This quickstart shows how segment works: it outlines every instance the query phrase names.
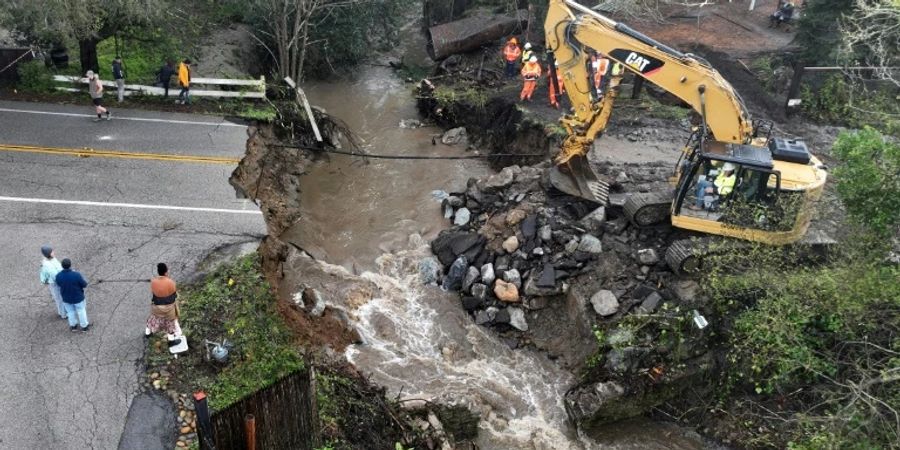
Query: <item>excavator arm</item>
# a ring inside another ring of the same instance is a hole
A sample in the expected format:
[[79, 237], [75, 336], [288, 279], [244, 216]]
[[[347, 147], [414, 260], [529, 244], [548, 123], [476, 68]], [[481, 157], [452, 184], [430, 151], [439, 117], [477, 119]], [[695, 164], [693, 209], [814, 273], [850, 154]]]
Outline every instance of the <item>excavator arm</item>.
[[585, 158], [594, 140], [605, 128], [611, 113], [619, 77], [613, 77], [606, 96], [598, 102], [593, 101], [588, 63], [591, 51], [596, 51], [638, 76], [654, 84], [684, 101], [704, 118], [704, 125], [715, 140], [730, 143], [750, 143], [753, 133], [753, 126], [744, 104], [734, 89], [720, 74], [701, 58], [671, 48], [571, 0], [550, 0], [545, 27], [547, 49], [559, 64], [559, 71], [567, 87], [566, 92], [573, 106], [573, 112], [561, 121], [568, 134], [556, 162], [558, 166], [567, 165], [581, 196], [605, 202], [605, 194], [595, 195], [606, 191], [606, 187], [597, 187], [598, 180], [588, 166]]

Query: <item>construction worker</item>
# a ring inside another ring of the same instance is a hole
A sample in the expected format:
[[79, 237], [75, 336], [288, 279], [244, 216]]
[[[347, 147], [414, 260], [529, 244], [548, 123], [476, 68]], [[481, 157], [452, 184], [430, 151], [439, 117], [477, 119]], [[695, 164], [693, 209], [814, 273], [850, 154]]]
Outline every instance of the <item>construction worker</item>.
[[722, 199], [732, 192], [736, 183], [736, 165], [730, 162], [726, 162], [713, 181], [709, 181], [710, 176], [702, 177], [698, 180], [696, 190], [696, 199], [694, 204], [687, 207], [692, 210], [701, 210], [706, 206], [705, 197], [708, 195], [714, 198], [712, 203], [707, 207], [713, 208]]
[[610, 60], [597, 53], [592, 58], [593, 84], [598, 98], [602, 98], [602, 86], [603, 78], [606, 74], [609, 68]]
[[552, 74], [553, 73], [548, 66], [548, 74], [551, 74], [548, 78], [550, 105], [557, 109], [560, 109], [559, 96], [565, 93], [565, 88], [562, 75], [559, 69], [559, 63], [555, 62], [555, 76], [559, 90], [559, 94], [556, 93], [554, 86]]
[[537, 80], [541, 75], [541, 67], [536, 56], [531, 56], [531, 57], [521, 70], [521, 74], [524, 80], [523, 88], [520, 94], [520, 100], [531, 100], [536, 84]]
[[517, 39], [513, 36], [507, 43], [503, 50], [503, 57], [506, 65], [505, 68], [505, 74], [506, 78], [514, 78], [519, 58], [521, 56], [522, 52], [518, 45]]
[[534, 51], [532, 50], [532, 46], [530, 43], [526, 42], [524, 46], [524, 50], [522, 53], [522, 61], [523, 65], [528, 63], [530, 60], [533, 55], [534, 57]]

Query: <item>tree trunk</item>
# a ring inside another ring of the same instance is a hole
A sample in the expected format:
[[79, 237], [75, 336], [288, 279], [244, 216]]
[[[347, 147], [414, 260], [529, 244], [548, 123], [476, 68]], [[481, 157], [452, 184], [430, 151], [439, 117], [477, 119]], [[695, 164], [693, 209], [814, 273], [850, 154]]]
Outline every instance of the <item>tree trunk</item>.
[[85, 39], [79, 40], [80, 62], [82, 69], [82, 74], [86, 73], [89, 70], [93, 70], [94, 72], [99, 74], [99, 66], [97, 52], [97, 45], [100, 39], [94, 38]]

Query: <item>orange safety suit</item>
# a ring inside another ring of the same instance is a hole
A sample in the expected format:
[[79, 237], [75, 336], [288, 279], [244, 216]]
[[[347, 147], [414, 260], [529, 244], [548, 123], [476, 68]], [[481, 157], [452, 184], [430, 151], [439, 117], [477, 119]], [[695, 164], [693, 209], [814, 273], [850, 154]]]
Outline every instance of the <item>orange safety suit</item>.
[[524, 80], [523, 88], [520, 94], [520, 100], [526, 99], [531, 100], [536, 84], [537, 79], [540, 78], [542, 70], [540, 64], [536, 62], [530, 62], [530, 61], [525, 64], [521, 70], [521, 74]]
[[601, 91], [602, 80], [608, 70], [610, 61], [609, 59], [600, 57], [596, 62], [594, 66], [593, 81], [595, 89], [598, 93]]
[[[549, 95], [550, 105], [558, 109], [560, 108], [558, 97], [556, 94], [552, 78], [548, 76]], [[566, 93], [565, 88], [562, 76], [559, 69], [560, 68], [556, 68], [556, 77], [560, 92], [559, 91], [559, 95]], [[548, 69], [548, 73], [552, 73], [549, 68]]]
[[503, 54], [505, 61], [509, 63], [513, 63], [517, 61], [521, 54], [521, 49], [512, 40], [504, 47]]

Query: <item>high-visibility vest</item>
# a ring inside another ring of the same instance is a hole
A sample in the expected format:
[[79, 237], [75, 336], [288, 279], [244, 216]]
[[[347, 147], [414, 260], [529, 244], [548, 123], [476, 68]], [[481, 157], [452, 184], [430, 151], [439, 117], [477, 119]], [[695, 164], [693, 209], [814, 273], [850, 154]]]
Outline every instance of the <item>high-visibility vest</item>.
[[721, 196], [726, 196], [733, 191], [734, 186], [736, 182], [736, 176], [733, 172], [731, 176], [727, 176], [723, 170], [716, 178], [714, 185], [716, 186], [718, 194]]
[[514, 62], [518, 59], [521, 54], [521, 50], [517, 45], [513, 44], [508, 44], [504, 49], [504, 57], [507, 62]]
[[541, 67], [538, 63], [534, 62], [527, 62], [521, 70], [521, 75], [527, 80], [533, 80], [539, 78], [541, 75]]
[[612, 76], [618, 76], [622, 74], [623, 72], [623, 66], [619, 63], [617, 62], [613, 64], [612, 71]]
[[522, 62], [525, 63], [529, 62], [530, 59], [532, 55], [533, 57], [534, 51], [532, 50], [524, 50], [522, 53]]

